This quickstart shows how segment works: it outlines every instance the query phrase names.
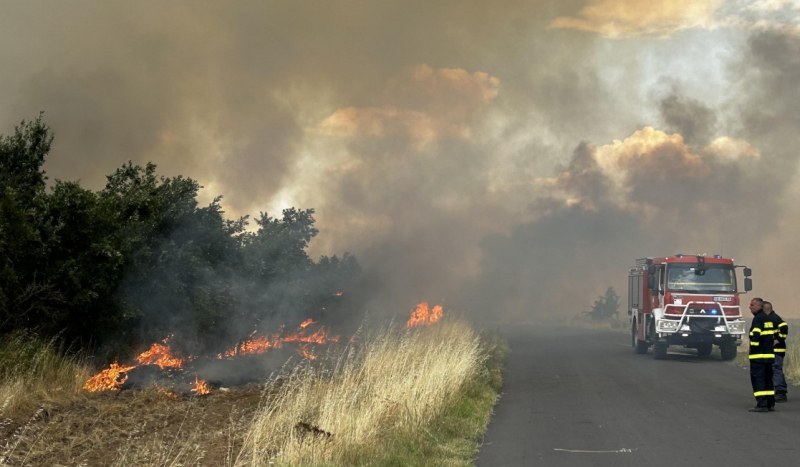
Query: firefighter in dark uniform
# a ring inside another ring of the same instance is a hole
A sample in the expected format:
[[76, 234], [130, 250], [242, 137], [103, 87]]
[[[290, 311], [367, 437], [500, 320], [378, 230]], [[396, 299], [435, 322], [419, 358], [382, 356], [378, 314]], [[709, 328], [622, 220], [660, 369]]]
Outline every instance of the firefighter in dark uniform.
[[777, 330], [777, 334], [775, 334], [774, 345], [775, 359], [773, 365], [773, 379], [775, 394], [775, 402], [787, 402], [787, 386], [783, 370], [783, 363], [786, 352], [786, 340], [788, 336], [788, 324], [775, 312], [771, 303], [767, 301], [763, 301], [763, 310], [771, 320]]
[[749, 334], [750, 345], [749, 356], [751, 381], [754, 395], [756, 399], [756, 406], [748, 411], [755, 412], [766, 412], [774, 410], [775, 394], [773, 382], [772, 367], [775, 358], [773, 343], [777, 333], [777, 328], [763, 310], [763, 300], [759, 298], [753, 298], [749, 307], [753, 315], [753, 318]]

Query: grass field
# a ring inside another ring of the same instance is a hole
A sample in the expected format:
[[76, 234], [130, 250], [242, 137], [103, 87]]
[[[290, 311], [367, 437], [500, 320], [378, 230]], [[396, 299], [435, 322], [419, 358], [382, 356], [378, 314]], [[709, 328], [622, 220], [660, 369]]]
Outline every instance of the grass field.
[[390, 328], [373, 335], [366, 335], [361, 343], [348, 349], [330, 370], [300, 366], [268, 396], [253, 424], [236, 463], [250, 465], [363, 465], [468, 465], [476, 453], [476, 439], [485, 429], [499, 386], [497, 359], [489, 361], [498, 348], [488, 351], [476, 334], [463, 322], [446, 322], [402, 333]]
[[498, 337], [479, 336], [464, 322], [445, 320], [439, 324], [407, 330], [394, 328], [356, 335], [350, 344], [331, 350], [325, 362], [303, 363], [269, 382], [215, 391], [204, 397], [183, 397], [158, 388], [88, 394], [80, 388], [90, 372], [80, 359], [61, 359], [50, 345], [23, 337], [0, 347], [3, 378], [0, 389], [5, 401], [0, 422], [0, 465], [198, 465], [221, 466], [246, 465], [470, 465], [477, 452], [478, 441], [485, 428], [500, 387], [502, 359], [507, 350]]

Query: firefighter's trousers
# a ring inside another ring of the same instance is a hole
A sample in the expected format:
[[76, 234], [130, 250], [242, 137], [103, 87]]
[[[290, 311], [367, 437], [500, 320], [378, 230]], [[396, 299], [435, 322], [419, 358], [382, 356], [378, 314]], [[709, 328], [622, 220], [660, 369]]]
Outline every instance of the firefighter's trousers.
[[785, 393], [787, 392], [787, 385], [783, 371], [783, 364], [784, 358], [783, 354], [776, 352], [775, 360], [772, 366], [773, 372], [773, 378], [774, 388], [776, 392]]
[[772, 407], [775, 403], [773, 379], [773, 359], [750, 359], [750, 373], [752, 386], [758, 407]]

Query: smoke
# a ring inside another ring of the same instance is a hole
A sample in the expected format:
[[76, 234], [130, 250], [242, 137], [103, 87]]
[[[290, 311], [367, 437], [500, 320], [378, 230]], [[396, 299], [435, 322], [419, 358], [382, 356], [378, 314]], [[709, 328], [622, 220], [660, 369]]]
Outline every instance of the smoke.
[[692, 145], [708, 143], [716, 130], [716, 115], [713, 110], [709, 108], [699, 101], [682, 96], [675, 90], [669, 95], [662, 99], [659, 103], [659, 109], [667, 130], [680, 134], [687, 143]]
[[482, 315], [522, 318], [580, 311], [611, 284], [623, 295], [626, 273], [635, 257], [675, 253], [721, 253], [754, 266], [757, 293], [789, 303], [787, 265], [796, 247], [796, 210], [789, 201], [800, 189], [795, 181], [800, 67], [794, 9], [771, 10], [762, 2], [750, 9], [731, 1], [645, 3], [625, 1], [515, 1], [494, 5], [472, 0], [457, 2], [286, 2], [86, 4], [11, 4], [0, 22], [0, 37], [8, 54], [0, 84], [9, 91], [0, 98], [0, 122], [6, 128], [43, 110], [57, 137], [46, 168], [51, 178], [78, 179], [94, 189], [122, 162], [154, 160], [162, 173], [190, 175], [205, 186], [205, 197], [221, 194], [230, 217], [293, 206], [315, 208], [319, 235], [310, 246], [312, 255], [353, 252], [365, 271], [371, 309], [407, 310], [423, 299]]

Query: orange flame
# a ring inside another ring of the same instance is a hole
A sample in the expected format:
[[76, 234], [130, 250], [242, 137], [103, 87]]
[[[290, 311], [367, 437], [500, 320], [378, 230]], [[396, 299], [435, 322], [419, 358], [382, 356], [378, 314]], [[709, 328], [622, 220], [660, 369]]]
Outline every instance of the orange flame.
[[125, 373], [142, 365], [149, 365], [153, 364], [158, 366], [162, 369], [169, 368], [182, 368], [184, 364], [184, 359], [172, 355], [170, 346], [168, 344], [173, 335], [170, 335], [159, 343], [153, 343], [148, 350], [138, 355], [136, 359], [136, 364], [122, 366], [115, 362], [110, 365], [108, 369], [103, 370], [96, 375], [90, 378], [84, 385], [84, 389], [93, 392], [109, 390], [118, 390], [128, 377]]
[[251, 334], [251, 338], [244, 342], [222, 353], [217, 355], [217, 359], [233, 358], [237, 356], [262, 354], [268, 352], [269, 350], [282, 348], [284, 343], [319, 344], [325, 344], [333, 342], [338, 342], [340, 336], [329, 336], [326, 328], [322, 327], [314, 333], [308, 334], [304, 333], [310, 325], [317, 323], [309, 318], [301, 323], [297, 332], [286, 334], [279, 334], [271, 336], [264, 336], [256, 337], [255, 332]]
[[194, 387], [190, 390], [198, 396], [202, 395], [206, 395], [211, 392], [209, 386], [205, 380], [199, 380], [197, 375], [195, 373], [195, 382]]
[[428, 325], [438, 322], [443, 317], [443, 307], [440, 305], [436, 305], [431, 309], [427, 302], [420, 302], [412, 312], [409, 319], [407, 322], [407, 330], [417, 326]]
[[305, 358], [309, 360], [316, 360], [317, 357], [312, 351], [309, 344], [304, 344], [299, 347], [299, 353]]
[[115, 362], [109, 366], [109, 367], [86, 381], [83, 387], [90, 392], [94, 392], [106, 390], [116, 390], [128, 379], [127, 372], [136, 367], [136, 365], [128, 366], [122, 366]]
[[[286, 343], [297, 343], [300, 347], [300, 352], [304, 357], [312, 360], [317, 357], [311, 351], [312, 344], [325, 344], [339, 341], [339, 336], [330, 336], [326, 327], [320, 327], [317, 331], [310, 333], [309, 327], [317, 323], [312, 319], [307, 319], [300, 324], [296, 332], [286, 334], [282, 325], [279, 333], [271, 336], [256, 336], [255, 331], [251, 334], [249, 339], [217, 355], [217, 359], [231, 359], [239, 356], [263, 354], [272, 349], [280, 348]], [[136, 363], [128, 365], [120, 365], [115, 362], [85, 382], [84, 389], [93, 392], [107, 390], [118, 390], [127, 379], [127, 372], [142, 365], [156, 365], [162, 369], [183, 369], [186, 362], [190, 362], [198, 358], [193, 356], [183, 358], [173, 355], [168, 341], [174, 336], [170, 335], [159, 343], [153, 343], [150, 348], [136, 357]], [[211, 391], [205, 381], [199, 380], [196, 374], [194, 391], [198, 395], [207, 394]]]
[[309, 318], [301, 323], [299, 326], [302, 330], [303, 329], [309, 326], [316, 323], [313, 319]]
[[157, 391], [161, 394], [170, 399], [175, 401], [179, 401], [181, 400], [180, 396], [179, 396], [173, 392], [161, 386], [156, 386]]
[[162, 369], [169, 368], [182, 368], [184, 364], [184, 359], [176, 357], [171, 354], [171, 349], [169, 345], [167, 345], [172, 336], [169, 336], [162, 340], [163, 344], [153, 343], [149, 349], [138, 356], [136, 361], [141, 365], [147, 365], [154, 364], [158, 366]]

